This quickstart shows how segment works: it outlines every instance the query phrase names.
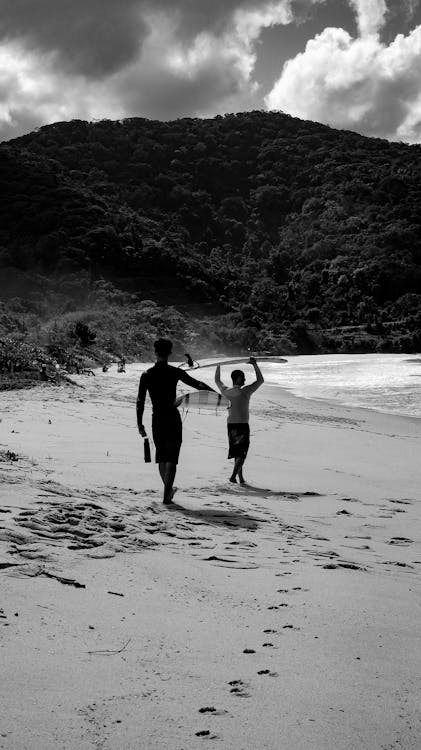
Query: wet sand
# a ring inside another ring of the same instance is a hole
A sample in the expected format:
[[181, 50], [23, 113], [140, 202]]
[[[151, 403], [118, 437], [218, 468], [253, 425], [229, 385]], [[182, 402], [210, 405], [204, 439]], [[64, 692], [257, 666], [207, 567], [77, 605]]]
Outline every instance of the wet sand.
[[252, 445], [245, 469], [247, 486], [229, 484], [225, 416], [190, 411], [184, 420], [184, 441], [177, 481], [176, 507], [165, 510], [155, 464], [143, 464], [143, 446], [135, 425], [136, 380], [141, 368], [130, 367], [127, 375], [105, 374], [77, 379], [83, 388], [40, 388], [3, 394], [0, 428], [0, 748], [6, 750], [194, 750], [209, 742], [220, 748], [285, 750], [414, 750], [421, 745], [420, 697], [421, 491], [421, 421], [294, 398], [284, 390], [264, 386], [252, 400]]

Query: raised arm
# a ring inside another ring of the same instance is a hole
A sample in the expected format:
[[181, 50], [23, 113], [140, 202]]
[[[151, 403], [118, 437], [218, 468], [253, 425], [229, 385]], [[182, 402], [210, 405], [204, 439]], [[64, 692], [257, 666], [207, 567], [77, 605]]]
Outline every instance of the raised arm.
[[203, 390], [214, 391], [214, 389], [205, 383], [201, 381], [197, 380], [189, 375], [184, 371], [180, 369], [179, 372], [179, 380], [192, 387], [198, 390]]
[[147, 390], [147, 382], [146, 373], [143, 373], [140, 379], [137, 400], [136, 404], [137, 424], [139, 432], [142, 437], [146, 437], [146, 431], [143, 425], [143, 416], [145, 401]]
[[250, 394], [254, 392], [263, 384], [264, 380], [263, 376], [255, 358], [251, 356], [249, 362], [253, 366], [256, 376], [256, 381], [248, 386], [245, 386], [243, 390], [247, 390]]
[[250, 363], [254, 368], [256, 376], [256, 381], [259, 385], [263, 384], [264, 380], [263, 376], [255, 358], [254, 357], [250, 357]]
[[220, 373], [220, 366], [219, 364], [216, 368], [215, 375], [215, 382], [219, 390], [223, 393], [227, 388], [227, 386], [225, 386], [221, 380]]

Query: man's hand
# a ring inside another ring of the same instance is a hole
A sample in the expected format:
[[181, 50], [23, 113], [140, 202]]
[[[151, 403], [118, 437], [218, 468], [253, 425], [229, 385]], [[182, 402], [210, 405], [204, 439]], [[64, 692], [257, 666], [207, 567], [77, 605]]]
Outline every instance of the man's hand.
[[147, 435], [146, 431], [143, 425], [144, 424], [140, 425], [139, 425], [138, 429], [141, 436], [141, 437], [145, 438]]
[[249, 363], [252, 365], [256, 365], [257, 363], [257, 361], [255, 357], [253, 356], [252, 355], [249, 359]]

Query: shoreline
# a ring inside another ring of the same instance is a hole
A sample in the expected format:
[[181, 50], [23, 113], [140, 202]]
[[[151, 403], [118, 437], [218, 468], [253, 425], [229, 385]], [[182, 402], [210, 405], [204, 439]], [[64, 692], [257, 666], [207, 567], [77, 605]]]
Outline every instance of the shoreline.
[[[293, 396], [298, 399], [335, 405], [346, 409], [367, 410], [382, 414], [419, 420], [421, 415], [412, 415], [397, 411], [391, 411], [377, 406], [357, 405], [338, 399], [316, 395], [308, 395], [287, 385], [266, 382], [266, 386], [271, 386], [285, 390]], [[285, 364], [301, 360], [305, 361], [308, 357], [321, 358], [332, 358], [340, 362], [345, 360], [349, 357], [353, 358], [357, 357], [368, 358], [378, 357], [405, 362], [421, 363], [421, 354], [418, 359], [406, 353], [391, 353], [363, 352], [358, 354], [352, 353], [322, 353], [314, 355], [305, 355], [301, 354], [291, 355], [285, 355]], [[128, 373], [133, 367], [140, 368], [139, 373], [155, 363], [152, 361], [127, 363]], [[67, 385], [78, 386], [83, 386], [84, 379], [76, 376], [76, 380], [63, 378], [62, 383], [51, 385]], [[103, 377], [102, 366], [98, 364], [92, 371], [98, 376]], [[213, 385], [213, 377], [209, 371], [205, 370], [204, 379]], [[30, 390], [37, 387], [38, 383], [34, 381], [27, 387], [23, 390]], [[7, 387], [6, 391], [22, 390], [20, 386], [15, 389]], [[226, 358], [225, 354], [220, 356], [221, 360]], [[176, 366], [180, 365], [176, 362], [170, 362]], [[220, 355], [214, 355], [212, 361]], [[204, 365], [208, 359], [202, 359]], [[113, 372], [109, 372], [109, 376], [113, 376]]]
[[[85, 389], [38, 389], [6, 393], [0, 431], [0, 447], [17, 453], [18, 461], [0, 461], [0, 574], [2, 581], [0, 644], [4, 678], [0, 687], [0, 750], [138, 750], [197, 750], [201, 742], [214, 738], [220, 747], [243, 750], [293, 748], [300, 750], [358, 750], [396, 745], [417, 750], [421, 741], [419, 698], [418, 598], [421, 591], [421, 485], [419, 420], [297, 397], [280, 386], [264, 386], [251, 400], [251, 446], [245, 469], [248, 486], [229, 485], [225, 417], [190, 411], [184, 422], [184, 442], [177, 477], [177, 506], [169, 511], [161, 505], [162, 490], [155, 464], [144, 464], [135, 422], [137, 368], [132, 374], [79, 379]], [[145, 419], [150, 432], [150, 408]]]
[[362, 406], [356, 406], [337, 400], [326, 398], [318, 398], [311, 396], [307, 397], [296, 393], [290, 388], [280, 385], [267, 384], [267, 387], [277, 389], [284, 391], [293, 398], [304, 403], [310, 402], [315, 406], [320, 405], [321, 409], [324, 404], [336, 409], [342, 409], [348, 411], [355, 412], [355, 416], [363, 416], [367, 412], [388, 417], [407, 420], [411, 422], [420, 423], [421, 416], [414, 416], [393, 412], [384, 411], [374, 407]]

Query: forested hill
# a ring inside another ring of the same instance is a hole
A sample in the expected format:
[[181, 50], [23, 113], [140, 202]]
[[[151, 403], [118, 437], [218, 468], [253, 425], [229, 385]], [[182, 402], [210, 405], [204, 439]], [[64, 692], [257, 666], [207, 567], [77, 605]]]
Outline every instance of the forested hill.
[[174, 305], [182, 315], [192, 309], [222, 315], [218, 324], [229, 342], [261, 350], [357, 350], [373, 348], [413, 351], [421, 349], [421, 147], [363, 137], [278, 113], [251, 112], [205, 120], [184, 118], [170, 123], [137, 118], [89, 123], [79, 120], [46, 126], [26, 136], [0, 145], [0, 267], [3, 307], [3, 330], [16, 319], [15, 311], [44, 320], [53, 312], [76, 315], [96, 298], [92, 290], [107, 289], [107, 304], [134, 305], [149, 298], [161, 305]]

